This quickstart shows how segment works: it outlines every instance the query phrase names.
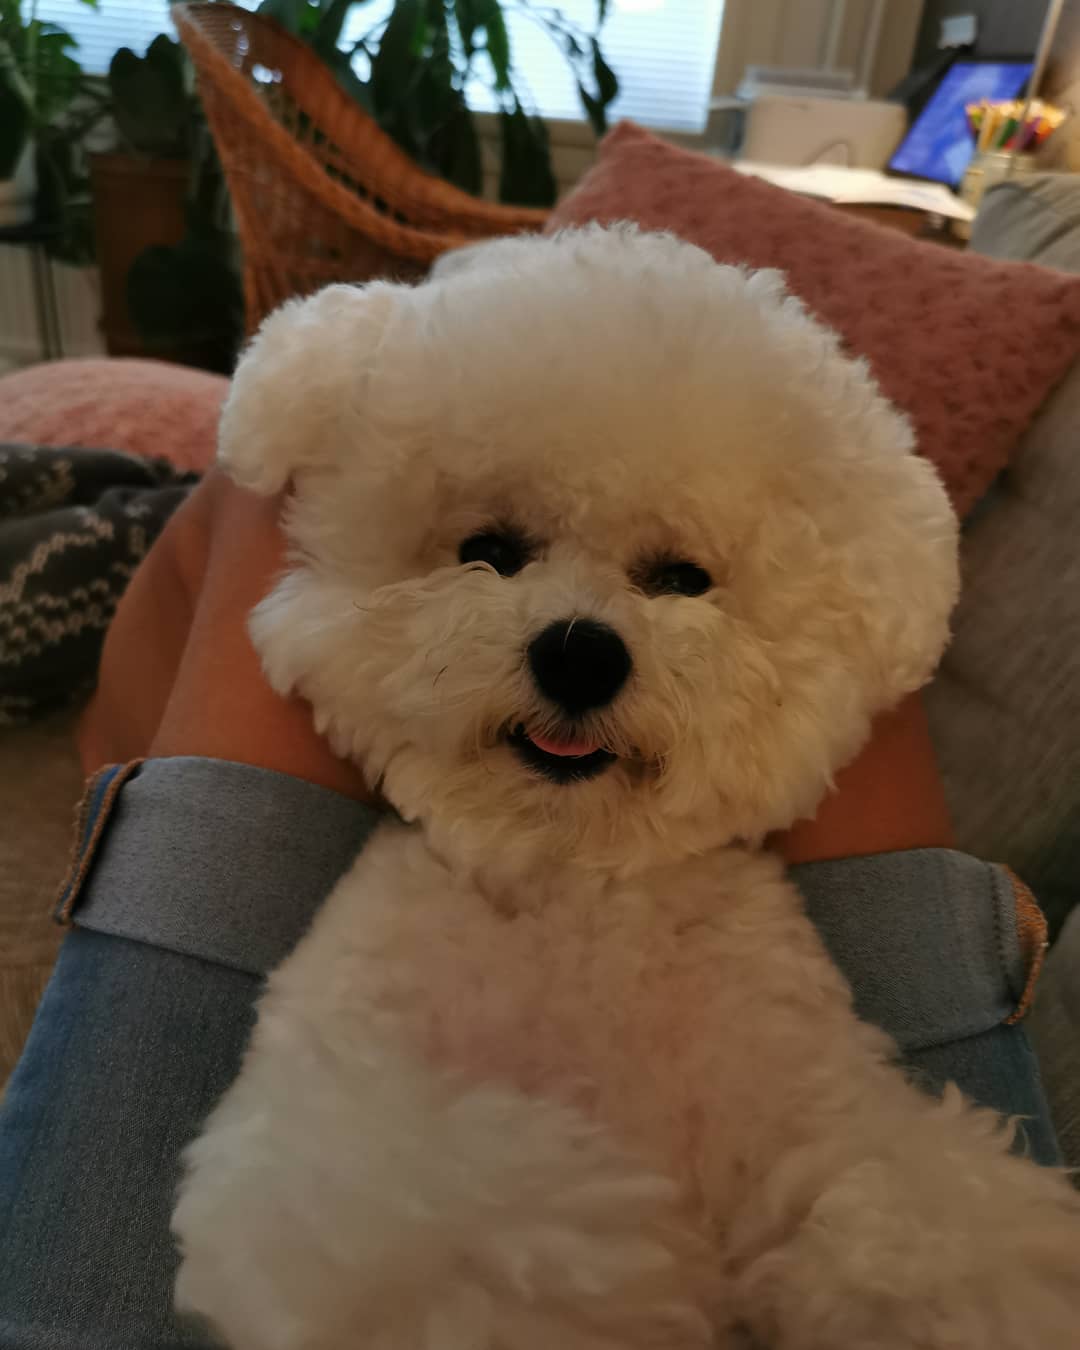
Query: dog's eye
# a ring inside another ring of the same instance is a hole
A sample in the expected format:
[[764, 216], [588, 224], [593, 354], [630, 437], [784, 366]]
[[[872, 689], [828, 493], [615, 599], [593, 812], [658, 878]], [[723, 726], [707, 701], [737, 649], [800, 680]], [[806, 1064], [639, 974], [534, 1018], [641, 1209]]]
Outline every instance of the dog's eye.
[[642, 589], [652, 596], [670, 595], [695, 596], [703, 594], [712, 587], [712, 579], [706, 570], [691, 562], [671, 560], [659, 560], [642, 569], [639, 581]]
[[472, 535], [463, 541], [459, 549], [459, 559], [462, 564], [482, 562], [488, 564], [503, 576], [511, 576], [522, 570], [529, 558], [529, 551], [525, 540], [511, 531], [492, 531]]

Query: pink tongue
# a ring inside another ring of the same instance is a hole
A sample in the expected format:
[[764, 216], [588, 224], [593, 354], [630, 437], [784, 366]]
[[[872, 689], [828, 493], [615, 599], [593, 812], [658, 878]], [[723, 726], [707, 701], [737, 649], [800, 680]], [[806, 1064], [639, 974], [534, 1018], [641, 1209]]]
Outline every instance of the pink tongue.
[[601, 747], [595, 742], [581, 740], [577, 741], [559, 741], [547, 738], [536, 734], [528, 733], [529, 740], [541, 751], [552, 755], [568, 757], [582, 757], [592, 754]]

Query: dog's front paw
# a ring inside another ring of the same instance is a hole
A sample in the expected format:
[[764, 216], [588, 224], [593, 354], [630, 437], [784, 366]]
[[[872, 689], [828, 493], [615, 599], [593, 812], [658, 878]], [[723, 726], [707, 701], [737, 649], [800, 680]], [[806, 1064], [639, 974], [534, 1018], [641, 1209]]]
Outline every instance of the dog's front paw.
[[290, 1019], [287, 1001], [270, 994], [245, 1069], [186, 1156], [187, 1172], [173, 1222], [184, 1256], [177, 1284], [177, 1305], [209, 1320], [235, 1350], [336, 1350], [357, 1345], [380, 1350], [522, 1350], [558, 1345], [560, 1350], [699, 1350], [714, 1344], [696, 1275], [704, 1263], [676, 1186], [625, 1155], [608, 1135], [569, 1107], [436, 1074], [427, 1064], [382, 1045], [350, 1046], [348, 1069]]
[[1059, 1350], [1080, 1345], [1080, 1202], [1061, 1178], [1016, 1158], [1002, 1155], [989, 1159], [955, 1157], [956, 1178], [950, 1187], [942, 1174], [937, 1192], [913, 1177], [905, 1192], [903, 1174], [878, 1161], [859, 1164], [817, 1199], [788, 1241], [761, 1255], [743, 1271], [736, 1285], [736, 1310], [770, 1350], [974, 1350]]

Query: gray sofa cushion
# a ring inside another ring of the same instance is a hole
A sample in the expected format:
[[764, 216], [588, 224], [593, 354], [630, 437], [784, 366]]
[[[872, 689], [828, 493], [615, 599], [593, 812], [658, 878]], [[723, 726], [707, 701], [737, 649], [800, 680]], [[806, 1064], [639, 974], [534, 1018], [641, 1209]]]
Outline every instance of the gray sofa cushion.
[[[961, 848], [1014, 866], [1040, 899], [1055, 934], [1080, 895], [1080, 547], [1080, 368], [1077, 364], [1056, 389], [1027, 432], [1011, 466], [968, 525], [964, 541], [964, 593], [955, 615], [953, 643], [926, 700]], [[1000, 184], [986, 194], [972, 233], [972, 246], [1001, 258], [1056, 262], [1080, 272], [1080, 175], [1059, 174]]]
[[973, 226], [970, 245], [973, 250], [990, 257], [1031, 262], [1069, 272], [1080, 272], [1080, 174], [1046, 174], [1015, 179], [997, 184], [986, 193]]
[[954, 638], [926, 701], [961, 848], [985, 858], [1009, 863], [1036, 892], [1054, 934], [1080, 896], [1080, 452], [1080, 366], [1060, 386], [1026, 436], [1021, 452], [965, 533], [963, 552], [964, 590], [954, 621]]
[[[1028, 431], [1013, 462], [966, 530], [963, 549], [964, 591], [954, 621], [954, 640], [926, 700], [961, 847], [983, 857], [1008, 862], [1035, 890], [1055, 933], [1080, 897], [1080, 399], [1080, 363], [1058, 387]], [[972, 245], [1000, 257], [1058, 263], [1080, 272], [1080, 175], [1045, 175], [998, 185], [987, 194], [973, 230]]]
[[1075, 909], [1047, 961], [1038, 996], [1029, 1020], [1029, 1031], [1038, 1055], [1041, 1072], [1062, 1156], [1071, 1167], [1080, 1167], [1080, 909]]
[[[1031, 885], [1046, 912], [1053, 937], [1065, 928], [1046, 965], [1030, 1024], [1062, 1150], [1069, 1165], [1080, 1167], [1080, 694], [1080, 368], [1074, 367], [1030, 428], [1013, 463], [966, 530], [963, 553], [965, 587], [955, 620], [955, 638], [926, 700], [960, 846], [982, 857], [1006, 861]], [[973, 229], [972, 246], [995, 257], [1032, 261], [1080, 273], [1080, 176], [1061, 175], [1004, 183], [988, 192]]]

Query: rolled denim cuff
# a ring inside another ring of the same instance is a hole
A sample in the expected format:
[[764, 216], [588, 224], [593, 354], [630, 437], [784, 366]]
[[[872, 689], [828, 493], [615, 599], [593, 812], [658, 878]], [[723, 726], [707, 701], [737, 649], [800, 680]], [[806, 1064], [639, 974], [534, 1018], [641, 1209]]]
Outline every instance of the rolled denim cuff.
[[1029, 891], [1008, 870], [948, 849], [925, 849], [801, 865], [790, 872], [831, 955], [852, 986], [859, 1016], [888, 1030], [903, 1051], [910, 1052], [970, 1037], [1018, 1020], [1029, 1006], [1046, 947], [1045, 922]]
[[304, 933], [321, 903], [355, 858], [380, 817], [372, 809], [328, 789], [264, 769], [213, 759], [176, 757], [108, 767], [87, 784], [72, 861], [57, 903], [57, 919], [98, 933], [125, 938], [262, 976], [282, 961]]
[[[90, 780], [81, 811], [72, 863], [58, 903], [58, 918], [102, 934], [118, 936], [263, 976], [290, 953], [338, 878], [347, 870], [380, 817], [371, 808], [301, 780], [246, 765], [199, 758], [171, 758], [109, 767]], [[966, 1038], [1016, 1020], [1028, 1004], [1045, 945], [1045, 927], [1029, 893], [1005, 870], [951, 850], [926, 849], [802, 865], [791, 870], [811, 918], [854, 991], [859, 1014], [889, 1031], [905, 1053]]]

